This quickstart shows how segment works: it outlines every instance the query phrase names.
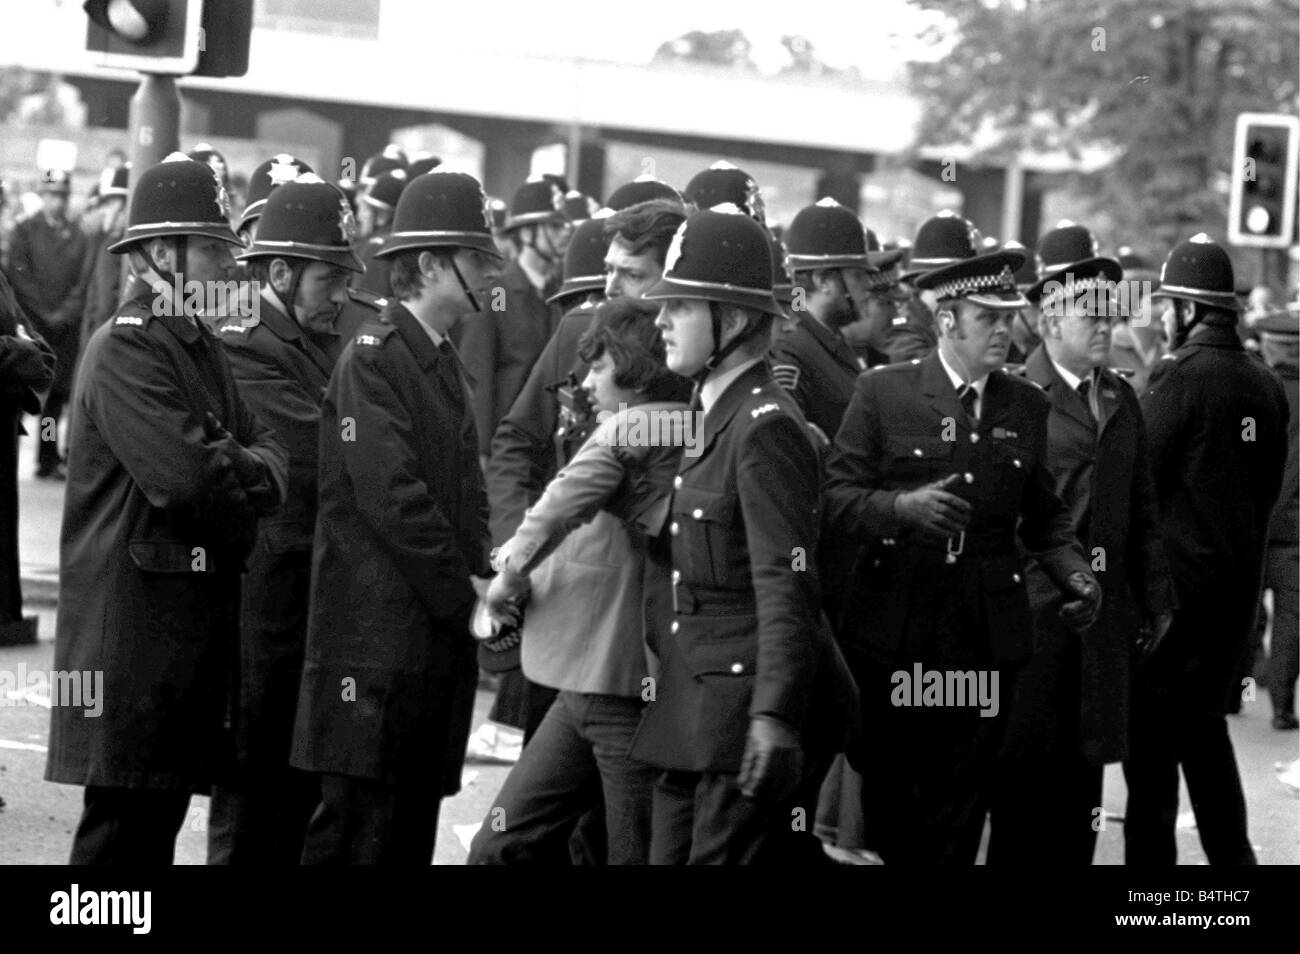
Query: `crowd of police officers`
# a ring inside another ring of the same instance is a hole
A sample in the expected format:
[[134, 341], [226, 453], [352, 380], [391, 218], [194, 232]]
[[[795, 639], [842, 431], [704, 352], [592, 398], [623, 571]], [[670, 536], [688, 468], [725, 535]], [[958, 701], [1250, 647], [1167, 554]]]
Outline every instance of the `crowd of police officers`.
[[[128, 258], [134, 281], [117, 310], [84, 341], [72, 392], [55, 669], [104, 673], [102, 716], [54, 708], [46, 779], [85, 787], [73, 863], [169, 863], [193, 793], [210, 793], [209, 861], [233, 864], [429, 863], [442, 799], [458, 792], [480, 666], [502, 675], [493, 719], [534, 731], [556, 694], [520, 672], [518, 630], [471, 631], [500, 547], [593, 428], [579, 348], [599, 301], [623, 297], [653, 300], [668, 369], [693, 382], [701, 445], [661, 487], [672, 599], [643, 616], [652, 658], [632, 758], [656, 769], [648, 862], [665, 863], [825, 862], [821, 839], [902, 865], [973, 864], [989, 820], [988, 863], [1092, 862], [1106, 763], [1124, 762], [1128, 863], [1173, 864], [1181, 767], [1210, 863], [1255, 863], [1227, 723], [1249, 674], [1266, 552], [1295, 568], [1295, 309], [1257, 328], [1276, 372], [1244, 345], [1229, 253], [1203, 233], [1177, 244], [1157, 275], [1137, 256], [1103, 257], [1087, 228], [1064, 223], [1028, 249], [985, 241], [966, 219], [945, 213], [924, 222], [910, 247], [885, 248], [853, 211], [827, 198], [801, 210], [778, 237], [767, 227], [759, 185], [742, 170], [720, 162], [678, 189], [644, 176], [595, 203], [553, 175], [522, 185], [507, 209], [470, 177], [387, 149], [340, 187], [284, 153], [254, 170], [244, 215], [233, 229], [220, 165], [178, 153], [137, 175], [124, 228], [104, 253]], [[605, 859], [620, 832], [602, 827], [599, 797], [572, 806], [537, 843], [516, 847], [515, 861]], [[1294, 724], [1296, 574], [1273, 578], [1273, 705]], [[235, 283], [239, 294], [199, 300], [184, 291]], [[1121, 332], [1137, 366], [1112, 368]]]

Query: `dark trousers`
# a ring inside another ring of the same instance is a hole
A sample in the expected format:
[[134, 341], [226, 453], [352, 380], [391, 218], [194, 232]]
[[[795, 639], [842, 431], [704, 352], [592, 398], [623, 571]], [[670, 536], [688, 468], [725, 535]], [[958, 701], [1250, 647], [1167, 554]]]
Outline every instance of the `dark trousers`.
[[441, 800], [437, 779], [411, 780], [395, 783], [323, 772], [319, 775], [321, 800], [310, 822], [303, 847], [302, 865], [430, 865], [433, 859]]
[[810, 758], [805, 754], [804, 780], [794, 795], [778, 804], [761, 804], [742, 796], [735, 773], [662, 772], [655, 781], [650, 863], [657, 865], [735, 865], [739, 864], [814, 865], [829, 862], [813, 832], [818, 793], [832, 757], [828, 756]]
[[1268, 687], [1274, 713], [1294, 715], [1296, 711], [1295, 692], [1300, 668], [1300, 548], [1294, 545], [1269, 545], [1266, 552], [1264, 586], [1273, 592], [1273, 614], [1268, 671]]
[[244, 766], [230, 784], [212, 787], [208, 832], [208, 864], [276, 866], [297, 866], [301, 860], [306, 832], [320, 798], [318, 776], [287, 767]]
[[1102, 820], [1104, 766], [1088, 764], [1077, 755], [1077, 744], [1063, 742], [1061, 748], [1038, 759], [1005, 760], [999, 765], [990, 816], [991, 828], [986, 864], [1021, 867], [1091, 865]]
[[1180, 693], [1141, 683], [1135, 689], [1132, 712], [1130, 759], [1123, 764], [1128, 791], [1125, 825], [1125, 858], [1128, 865], [1176, 865], [1177, 858], [1175, 827], [1178, 809], [1180, 765], [1185, 778], [1204, 851], [1211, 865], [1252, 865], [1257, 863], [1248, 837], [1246, 806], [1224, 713], [1219, 709], [1186, 701]]
[[84, 796], [83, 810], [73, 841], [69, 863], [75, 865], [169, 865], [173, 863], [176, 838], [185, 819], [191, 793], [183, 791], [86, 786]]
[[603, 800], [606, 854], [594, 862], [615, 865], [647, 863], [651, 822], [651, 796], [656, 769], [627, 758], [641, 718], [642, 703], [636, 698], [561, 691], [510, 773], [470, 848], [469, 864], [515, 864], [553, 862], [568, 856], [571, 834], [579, 820]]
[[[876, 849], [887, 865], [973, 865], [976, 859], [996, 775], [999, 749], [1016, 683], [1016, 669], [971, 665], [949, 666], [964, 671], [998, 672], [997, 714], [987, 716], [978, 705], [895, 706], [895, 672], [913, 673], [913, 660], [887, 662], [869, 655], [851, 653], [847, 656], [860, 690], [862, 710], [862, 740], [858, 766], [871, 765], [871, 774], [864, 772], [864, 811], [869, 819], [876, 812], [885, 820], [879, 827]], [[940, 669], [935, 663], [921, 660], [923, 671]]]
[[58, 444], [58, 427], [68, 395], [60, 390], [52, 390], [46, 397], [40, 417], [37, 422], [37, 456], [36, 463], [40, 470], [53, 470], [62, 460]]

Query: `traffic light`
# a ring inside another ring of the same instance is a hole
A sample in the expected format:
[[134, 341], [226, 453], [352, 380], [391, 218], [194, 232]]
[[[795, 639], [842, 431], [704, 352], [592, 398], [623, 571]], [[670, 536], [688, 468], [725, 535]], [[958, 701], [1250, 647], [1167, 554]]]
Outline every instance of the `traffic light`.
[[1232, 244], [1265, 248], [1286, 248], [1293, 244], [1295, 233], [1297, 190], [1297, 154], [1300, 147], [1300, 120], [1288, 114], [1243, 113], [1237, 117], [1227, 237]]
[[86, 0], [82, 6], [89, 18], [86, 49], [96, 56], [97, 65], [135, 70], [148, 73], [174, 75], [239, 76], [247, 72], [249, 43], [253, 16], [253, 0]]

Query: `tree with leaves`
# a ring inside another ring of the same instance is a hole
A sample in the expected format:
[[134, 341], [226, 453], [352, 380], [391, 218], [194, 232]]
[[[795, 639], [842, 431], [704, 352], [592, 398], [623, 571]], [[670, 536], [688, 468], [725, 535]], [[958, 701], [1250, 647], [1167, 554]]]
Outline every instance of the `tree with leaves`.
[[980, 159], [1005, 163], [1022, 150], [1067, 150], [1077, 155], [1087, 147], [1111, 149], [1117, 158], [1104, 169], [1076, 177], [1071, 188], [1088, 198], [1098, 217], [1095, 230], [1113, 244], [1125, 241], [1160, 254], [1178, 240], [1203, 229], [1224, 237], [1235, 116], [1243, 111], [1296, 112], [1300, 64], [1300, 4], [1295, 0], [1022, 0], [997, 3], [962, 0], [910, 0], [917, 7], [941, 15], [923, 38], [933, 45], [934, 58], [909, 65], [913, 87], [926, 104], [920, 142], [937, 145], [990, 140]]

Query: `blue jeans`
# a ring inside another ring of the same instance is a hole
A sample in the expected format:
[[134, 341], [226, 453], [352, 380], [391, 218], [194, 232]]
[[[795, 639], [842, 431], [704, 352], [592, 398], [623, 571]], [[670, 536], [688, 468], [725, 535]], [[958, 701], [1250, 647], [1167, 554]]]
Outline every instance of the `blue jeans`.
[[641, 717], [642, 703], [638, 698], [561, 691], [510, 773], [471, 846], [468, 864], [526, 864], [552, 858], [556, 841], [565, 842], [578, 818], [598, 803], [603, 792], [609, 865], [647, 864], [650, 838], [652, 795], [656, 770], [627, 757]]

